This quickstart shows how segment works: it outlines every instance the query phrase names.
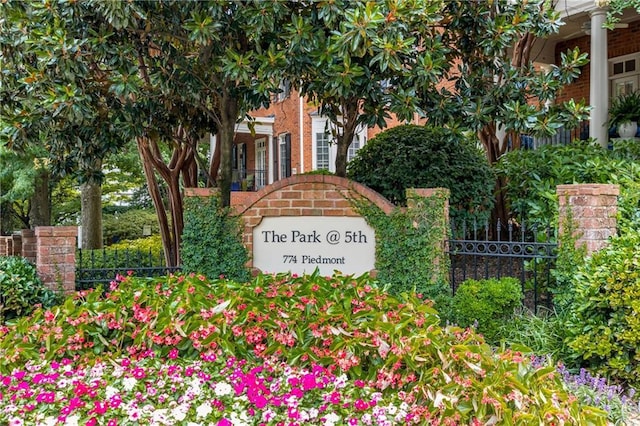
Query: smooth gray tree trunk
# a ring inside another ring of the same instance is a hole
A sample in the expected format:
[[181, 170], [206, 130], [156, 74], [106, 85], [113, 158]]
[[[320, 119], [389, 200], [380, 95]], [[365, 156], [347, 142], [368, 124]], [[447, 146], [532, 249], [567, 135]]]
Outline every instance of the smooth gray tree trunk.
[[84, 249], [98, 249], [103, 247], [102, 219], [101, 188], [100, 184], [92, 182], [87, 182], [81, 186], [81, 225], [82, 229], [81, 246]]

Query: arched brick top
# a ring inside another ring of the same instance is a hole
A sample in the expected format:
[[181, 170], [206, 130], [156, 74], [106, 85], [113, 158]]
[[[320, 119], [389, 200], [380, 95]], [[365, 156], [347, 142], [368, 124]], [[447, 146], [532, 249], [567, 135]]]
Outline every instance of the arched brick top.
[[356, 195], [369, 200], [388, 215], [395, 207], [391, 202], [377, 192], [357, 182], [344, 178], [332, 175], [312, 175], [296, 175], [277, 181], [270, 185], [266, 186], [242, 199], [238, 203], [233, 206], [237, 214], [242, 215], [257, 204], [261, 200], [267, 198], [286, 198], [286, 196], [280, 197], [275, 193], [281, 192], [286, 194], [287, 191], [311, 191], [319, 189], [324, 190], [333, 189], [337, 191], [350, 193], [351, 196]]

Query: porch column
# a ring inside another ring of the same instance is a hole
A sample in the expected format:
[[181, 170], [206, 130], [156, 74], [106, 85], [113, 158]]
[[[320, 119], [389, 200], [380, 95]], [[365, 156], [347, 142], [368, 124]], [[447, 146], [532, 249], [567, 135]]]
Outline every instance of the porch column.
[[274, 137], [271, 133], [268, 137], [268, 159], [267, 163], [268, 175], [268, 179], [267, 184], [270, 184], [274, 182], [274, 155], [278, 155], [274, 151], [273, 147], [274, 145]]
[[592, 108], [590, 113], [589, 136], [597, 140], [603, 148], [607, 148], [608, 144], [608, 128], [607, 124], [608, 116], [609, 98], [608, 65], [607, 34], [607, 30], [603, 28], [606, 18], [606, 9], [599, 7], [590, 12], [591, 51], [590, 58], [590, 104]]

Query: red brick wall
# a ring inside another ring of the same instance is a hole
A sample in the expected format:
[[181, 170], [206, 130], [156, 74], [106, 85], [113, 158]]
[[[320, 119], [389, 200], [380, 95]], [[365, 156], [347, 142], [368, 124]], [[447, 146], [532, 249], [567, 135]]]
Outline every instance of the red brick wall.
[[232, 205], [238, 215], [242, 215], [245, 224], [244, 237], [244, 243], [250, 253], [253, 249], [253, 228], [259, 224], [263, 217], [278, 216], [361, 216], [354, 209], [349, 199], [367, 199], [379, 207], [386, 213], [390, 213], [394, 206], [378, 193], [356, 182], [335, 176], [323, 175], [304, 175], [291, 177], [279, 181], [254, 193], [250, 193], [243, 199], [236, 199], [237, 204]]
[[13, 238], [10, 236], [0, 236], [0, 256], [9, 256], [13, 255]]
[[31, 262], [35, 264], [37, 256], [37, 244], [36, 240], [35, 231], [31, 229], [25, 229], [21, 231], [22, 235], [22, 256], [26, 258]]
[[559, 185], [556, 190], [559, 198], [559, 211], [560, 215], [559, 226], [559, 232], [563, 233], [570, 210], [572, 220], [576, 229], [574, 235], [577, 239], [576, 247], [585, 246], [588, 255], [607, 246], [609, 238], [616, 235], [617, 196], [619, 195], [619, 186], [607, 184], [575, 184], [573, 185]]
[[[622, 28], [607, 32], [608, 44], [608, 59], [635, 53], [640, 52], [640, 21], [630, 23], [627, 29]], [[590, 71], [588, 64], [582, 68], [582, 72], [579, 78], [573, 83], [565, 87], [558, 98], [558, 102], [574, 99], [578, 100], [583, 99], [588, 103], [589, 101], [589, 91]], [[560, 55], [570, 49], [577, 47], [583, 52], [590, 53], [590, 36], [586, 36], [560, 42], [556, 45], [555, 49], [556, 63], [560, 64]]]

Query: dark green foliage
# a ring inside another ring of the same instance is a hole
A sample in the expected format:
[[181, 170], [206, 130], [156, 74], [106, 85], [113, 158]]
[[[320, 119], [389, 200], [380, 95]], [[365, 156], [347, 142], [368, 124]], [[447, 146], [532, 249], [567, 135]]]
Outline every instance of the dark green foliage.
[[415, 208], [397, 209], [388, 215], [374, 206], [356, 204], [357, 209], [365, 218], [376, 234], [376, 262], [377, 278], [393, 296], [404, 293], [418, 293], [438, 303], [451, 297], [447, 278], [449, 257], [445, 254], [442, 242], [447, 233], [446, 222], [442, 216], [444, 209], [444, 198], [435, 196], [430, 198], [414, 197]]
[[529, 225], [536, 223], [546, 225], [551, 218], [557, 217], [558, 202], [556, 192], [557, 185], [579, 183], [608, 183], [620, 185], [619, 211], [619, 228], [637, 227], [640, 222], [640, 161], [633, 161], [638, 149], [625, 144], [617, 144], [612, 151], [602, 149], [599, 145], [588, 141], [577, 141], [568, 145], [546, 145], [530, 151], [521, 150], [511, 152], [503, 156], [495, 168], [498, 175], [506, 179], [506, 194], [511, 206], [511, 210], [520, 219], [524, 218]]
[[406, 188], [430, 188], [441, 187], [451, 190], [450, 211], [452, 219], [462, 219], [475, 218], [482, 220], [486, 218], [492, 207], [495, 178], [486, 158], [474, 141], [450, 129], [411, 125], [404, 125], [387, 130], [368, 141], [349, 164], [349, 177], [374, 189], [394, 203], [400, 205], [405, 205], [406, 201], [405, 192]]
[[241, 282], [246, 281], [250, 278], [249, 270], [246, 266], [249, 256], [247, 251], [242, 242], [241, 218], [230, 215], [229, 210], [221, 207], [219, 197], [186, 197], [185, 202], [185, 222], [181, 245], [182, 270], [186, 272], [198, 272], [212, 279], [222, 276]]
[[466, 280], [458, 287], [452, 301], [452, 320], [460, 326], [467, 327], [477, 324], [477, 330], [484, 335], [488, 342], [496, 342], [499, 335], [499, 330], [503, 322], [509, 321], [514, 314], [515, 309], [521, 305], [523, 297], [520, 281], [514, 278], [507, 277], [499, 279]]
[[640, 384], [640, 232], [634, 231], [612, 240], [610, 246], [595, 253], [576, 274], [574, 285], [575, 293], [566, 324], [570, 336], [568, 340], [570, 348], [574, 351], [575, 361], [593, 372], [628, 382], [635, 386]]
[[60, 296], [50, 289], [44, 286], [38, 277], [36, 269], [34, 265], [28, 262], [24, 257], [0, 257], [0, 324], [7, 320], [23, 316], [30, 314], [39, 303], [44, 307], [49, 307], [55, 305], [61, 300]]
[[136, 209], [122, 212], [115, 212], [111, 214], [105, 214], [103, 217], [103, 235], [106, 245], [116, 243], [123, 240], [132, 240], [144, 237], [143, 230], [145, 226], [149, 226], [152, 234], [159, 234], [159, 229], [158, 220], [156, 214], [153, 210], [146, 210]]

